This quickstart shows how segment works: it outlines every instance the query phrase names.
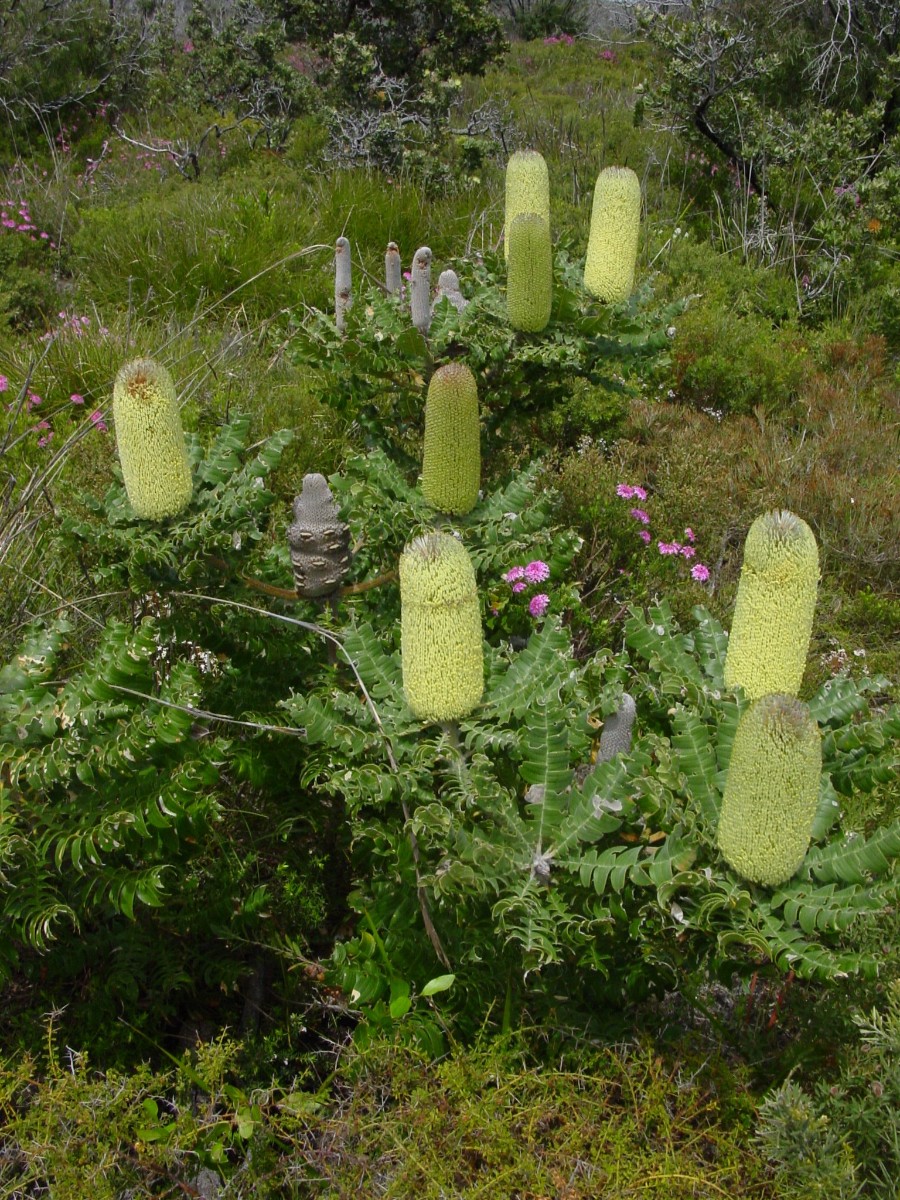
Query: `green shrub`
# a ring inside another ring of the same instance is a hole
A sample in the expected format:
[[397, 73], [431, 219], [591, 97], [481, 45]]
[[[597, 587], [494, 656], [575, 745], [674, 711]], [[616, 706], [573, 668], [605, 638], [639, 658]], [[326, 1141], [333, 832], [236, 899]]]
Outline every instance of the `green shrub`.
[[702, 301], [694, 304], [678, 321], [672, 356], [671, 381], [676, 397], [701, 409], [722, 413], [749, 413], [758, 408], [769, 414], [789, 411], [804, 380], [808, 361], [798, 335], [790, 328], [776, 329], [762, 317], [749, 314], [740, 316], [723, 309], [720, 303]]

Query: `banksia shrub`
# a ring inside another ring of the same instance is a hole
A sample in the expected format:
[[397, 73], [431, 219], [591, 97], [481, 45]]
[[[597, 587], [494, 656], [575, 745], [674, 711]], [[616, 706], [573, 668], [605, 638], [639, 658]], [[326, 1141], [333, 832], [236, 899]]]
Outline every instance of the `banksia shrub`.
[[168, 371], [150, 358], [132, 360], [120, 369], [114, 384], [113, 413], [117, 446], [126, 491], [132, 508], [138, 517], [155, 520], [176, 515], [186, 507], [192, 497], [192, 478], [174, 384]]
[[785, 510], [767, 513], [753, 522], [747, 536], [725, 666], [725, 684], [730, 688], [740, 685], [752, 700], [773, 692], [795, 695], [799, 689], [805, 668], [815, 606], [819, 573], [818, 548], [812, 531], [802, 519]]
[[476, 707], [483, 693], [483, 654], [480, 609], [473, 566], [465, 547], [451, 534], [433, 533], [415, 539], [402, 554], [399, 565], [401, 604], [401, 643], [403, 687], [407, 702], [417, 719], [434, 722], [462, 719]]
[[429, 503], [440, 512], [458, 515], [468, 513], [477, 502], [481, 476], [480, 439], [477, 384], [471, 370], [461, 362], [453, 362], [438, 369], [431, 378], [426, 399], [422, 483], [422, 492]]
[[552, 261], [549, 223], [537, 213], [524, 213], [515, 217], [508, 231], [507, 305], [510, 323], [515, 329], [527, 332], [539, 332], [545, 328], [550, 318], [552, 295]]
[[504, 250], [508, 260], [510, 249], [510, 233], [513, 221], [521, 213], [533, 213], [543, 217], [547, 222], [548, 230], [550, 223], [549, 180], [546, 162], [539, 152], [531, 150], [515, 152], [509, 160], [506, 173], [505, 208], [505, 229]]
[[613, 303], [627, 300], [633, 287], [639, 239], [641, 207], [641, 188], [637, 175], [629, 168], [609, 167], [600, 172], [595, 188], [584, 275], [584, 288], [600, 300]]
[[733, 869], [748, 880], [773, 888], [785, 882], [799, 869], [807, 852], [818, 803], [822, 758], [820, 733], [805, 704], [790, 695], [772, 694], [759, 699], [743, 716], [736, 730], [720, 815], [717, 838], [720, 851]]
[[304, 598], [318, 598], [330, 595], [337, 590], [347, 572], [350, 561], [350, 531], [342, 520], [324, 476], [315, 472], [304, 476], [300, 495], [295, 498], [293, 505], [294, 522], [287, 528], [296, 592]]

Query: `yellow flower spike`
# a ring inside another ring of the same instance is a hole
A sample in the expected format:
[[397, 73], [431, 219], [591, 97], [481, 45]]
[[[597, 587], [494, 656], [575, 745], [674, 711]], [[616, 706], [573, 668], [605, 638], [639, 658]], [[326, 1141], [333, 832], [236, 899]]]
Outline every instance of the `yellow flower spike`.
[[800, 867], [807, 852], [818, 803], [822, 761], [820, 732], [806, 705], [792, 696], [773, 694], [759, 699], [742, 717], [735, 735], [716, 837], [720, 851], [731, 866], [747, 880], [774, 888], [790, 879]]
[[131, 361], [120, 369], [114, 384], [113, 409], [117, 447], [127, 495], [135, 514], [144, 519], [157, 520], [176, 515], [186, 507], [192, 496], [192, 479], [174, 384], [168, 371], [149, 357]]
[[609, 167], [600, 172], [595, 187], [584, 275], [584, 288], [602, 302], [615, 303], [628, 299], [633, 288], [640, 231], [641, 201], [640, 181], [634, 171], [628, 168]]
[[480, 437], [477, 385], [471, 370], [461, 362], [452, 362], [438, 369], [430, 381], [426, 398], [422, 482], [422, 492], [430, 504], [441, 513], [464, 515], [472, 509], [477, 501], [481, 478]]
[[505, 205], [505, 228], [504, 249], [505, 257], [509, 259], [510, 232], [513, 221], [521, 213], [535, 213], [544, 218], [550, 227], [549, 177], [546, 162], [537, 150], [516, 151], [509, 159], [506, 174]]
[[408, 705], [417, 718], [431, 723], [461, 719], [474, 709], [483, 694], [484, 674], [481, 618], [474, 568], [462, 543], [449, 533], [433, 533], [414, 539], [402, 554], [399, 566], [401, 601], [401, 646], [403, 687]]
[[757, 518], [748, 532], [724, 671], [726, 687], [740, 686], [752, 700], [773, 692], [797, 695], [805, 668], [817, 594], [819, 563], [817, 544], [811, 529], [802, 519], [787, 511], [774, 511]]

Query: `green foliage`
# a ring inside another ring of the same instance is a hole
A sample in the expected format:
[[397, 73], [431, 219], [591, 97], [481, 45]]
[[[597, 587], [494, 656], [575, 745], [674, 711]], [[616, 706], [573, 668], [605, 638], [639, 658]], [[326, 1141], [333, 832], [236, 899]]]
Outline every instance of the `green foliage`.
[[314, 310], [293, 335], [292, 351], [298, 361], [318, 366], [323, 372], [323, 396], [342, 416], [357, 418], [373, 442], [411, 451], [415, 448], [424, 381], [435, 364], [450, 358], [463, 360], [477, 378], [488, 450], [522, 441], [529, 431], [528, 421], [567, 396], [579, 378], [617, 394], [622, 390], [614, 370], [630, 359], [650, 358], [668, 345], [665, 329], [681, 304], [653, 310], [648, 291], [634, 297], [627, 307], [606, 307], [600, 312], [581, 287], [579, 267], [564, 249], [556, 254], [551, 321], [541, 335], [521, 335], [510, 327], [501, 283], [504, 265], [492, 256], [460, 273], [462, 290], [469, 302], [462, 314], [446, 300], [436, 306], [427, 342], [412, 326], [407, 310], [373, 288], [357, 298], [348, 315], [344, 337], [337, 334], [332, 316]]
[[446, 77], [454, 73], [478, 73], [501, 55], [503, 46], [499, 23], [485, 0], [403, 0], [399, 4], [390, 0], [338, 0], [266, 0], [266, 5], [287, 22], [288, 37], [313, 43], [319, 50], [329, 53], [344, 39], [352, 38], [376, 60], [388, 76], [418, 80], [428, 69]]
[[720, 305], [701, 304], [690, 307], [679, 321], [672, 356], [672, 382], [677, 397], [700, 408], [721, 413], [749, 413], [758, 408], [767, 413], [787, 412], [795, 401], [807, 369], [808, 359], [795, 331], [789, 326], [779, 330], [763, 317], [747, 313], [738, 320]]
[[286, 44], [284, 28], [278, 21], [262, 22], [260, 8], [249, 0], [244, 0], [233, 8], [227, 19], [214, 27], [209, 8], [203, 3], [192, 5], [188, 22], [184, 56], [187, 84], [187, 98], [200, 106], [214, 109], [220, 116], [253, 120], [269, 148], [280, 148], [287, 139], [294, 119], [310, 109], [313, 103], [313, 89], [307, 79], [282, 59]]
[[[345, 735], [321, 725], [317, 772], [321, 787], [344, 795], [358, 851], [373, 866], [353, 902], [378, 928], [392, 975], [414, 979], [437, 966], [417, 929], [416, 905], [397, 907], [398, 879], [410, 897], [423, 885], [446, 956], [471, 1006], [497, 998], [498, 979], [520, 990], [528, 974], [565, 964], [571, 994], [603, 991], [619, 999], [634, 989], [665, 985], [703, 965], [729, 973], [758, 966], [760, 960], [813, 979], [877, 970], [877, 958], [849, 946], [845, 932], [891, 903], [897, 891], [892, 863], [900, 850], [897, 826], [849, 844], [834, 827], [836, 808], [828, 781], [855, 750], [828, 742], [815, 848], [793, 881], [773, 893], [746, 884], [726, 867], [714, 848], [719, 805], [741, 704], [721, 692], [725, 636], [710, 614], [698, 609], [696, 631], [680, 634], [664, 604], [644, 619], [636, 613], [626, 625], [626, 641], [633, 655], [627, 688], [638, 702], [640, 732], [630, 754], [590, 767], [590, 712], [615, 710], [627, 662], [622, 658], [573, 663], [567, 635], [548, 620], [520, 655], [491, 651], [483, 704], [453, 732], [413, 726], [399, 701], [399, 665], [371, 626], [359, 627], [353, 656], [380, 715], [361, 717], [350, 770], [338, 748]], [[357, 939], [336, 958], [337, 975], [346, 988], [375, 1003], [389, 982]], [[287, 702], [292, 721], [306, 724], [323, 703], [306, 693]], [[816, 698], [821, 719], [842, 721], [840, 707], [827, 692]], [[352, 694], [329, 690], [328, 704], [352, 712]], [[410, 819], [406, 829], [395, 812], [400, 779]], [[891, 770], [897, 750], [886, 743], [876, 769]], [[405, 838], [412, 832], [419, 850], [416, 869]], [[496, 949], [486, 973], [481, 948], [489, 942]], [[381, 728], [391, 744], [396, 771], [385, 755]]]
[[759, 1138], [769, 1157], [777, 1164], [779, 1181], [792, 1188], [803, 1188], [803, 1194], [837, 1200], [862, 1194], [881, 1200], [887, 1200], [896, 1192], [896, 1175], [900, 1162], [900, 988], [894, 980], [875, 1009], [852, 1014], [859, 1039], [842, 1049], [836, 1071], [806, 1089], [789, 1079], [762, 1102]]

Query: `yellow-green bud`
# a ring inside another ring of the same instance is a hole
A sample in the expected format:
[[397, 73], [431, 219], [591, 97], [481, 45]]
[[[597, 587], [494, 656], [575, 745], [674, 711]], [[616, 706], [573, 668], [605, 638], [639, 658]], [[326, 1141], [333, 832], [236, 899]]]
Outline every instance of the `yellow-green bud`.
[[481, 476], [480, 437], [477, 385], [471, 370], [462, 362], [452, 362], [438, 369], [430, 381], [426, 398], [422, 482], [422, 492], [429, 503], [440, 512], [458, 515], [468, 513], [477, 502]]
[[408, 706], [419, 720], [437, 722], [461, 719], [474, 709], [483, 694], [483, 656], [481, 618], [474, 569], [465, 547], [451, 534], [433, 533], [415, 539], [402, 554], [399, 565], [401, 601], [401, 645], [403, 686]]
[[795, 695], [799, 690], [806, 662], [816, 600], [819, 571], [818, 550], [813, 532], [803, 520], [788, 511], [778, 511], [759, 516], [748, 531], [723, 677], [728, 688], [740, 686], [752, 700], [773, 692]]
[[516, 217], [523, 213], [535, 213], [545, 218], [549, 229], [550, 221], [549, 180], [546, 162], [538, 151], [529, 150], [515, 152], [508, 161], [506, 174], [505, 209], [505, 230], [504, 249], [507, 260], [509, 256], [511, 226]]
[[609, 167], [601, 171], [596, 182], [584, 275], [584, 288], [600, 300], [611, 303], [624, 301], [630, 296], [633, 287], [639, 239], [641, 207], [641, 188], [637, 175], [629, 168]]
[[527, 332], [539, 332], [545, 328], [550, 318], [552, 298], [552, 260], [549, 223], [537, 213], [522, 213], [516, 216], [509, 227], [508, 246], [507, 303], [510, 323], [515, 329]]
[[759, 699], [742, 717], [735, 734], [721, 809], [717, 837], [719, 849], [732, 868], [751, 882], [774, 888], [790, 879], [801, 865], [808, 849], [818, 803], [822, 758], [820, 733], [806, 705], [792, 696], [773, 694]]
[[114, 384], [113, 409], [117, 447], [126, 491], [133, 510], [138, 517], [155, 520], [175, 515], [186, 507], [192, 497], [192, 479], [174, 384], [168, 371], [150, 358], [132, 360], [120, 369]]

